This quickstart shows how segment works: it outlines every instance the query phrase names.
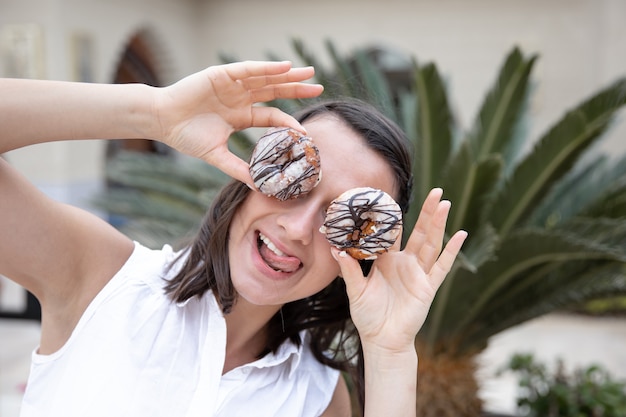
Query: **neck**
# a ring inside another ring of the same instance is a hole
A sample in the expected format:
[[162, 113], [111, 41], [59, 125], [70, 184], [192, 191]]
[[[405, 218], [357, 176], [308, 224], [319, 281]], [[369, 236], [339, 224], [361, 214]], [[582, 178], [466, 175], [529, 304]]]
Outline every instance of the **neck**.
[[232, 309], [230, 313], [225, 316], [227, 332], [225, 364], [224, 365], [223, 374], [237, 367], [255, 361], [264, 349], [267, 343], [267, 329], [269, 320], [279, 311], [280, 306], [260, 306], [254, 305], [239, 297]]

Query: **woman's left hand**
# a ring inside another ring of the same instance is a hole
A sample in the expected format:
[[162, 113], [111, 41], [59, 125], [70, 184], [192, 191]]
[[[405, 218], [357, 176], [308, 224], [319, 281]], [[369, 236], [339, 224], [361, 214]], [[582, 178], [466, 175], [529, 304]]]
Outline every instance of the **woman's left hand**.
[[371, 346], [390, 352], [403, 351], [414, 346], [414, 339], [425, 320], [436, 293], [453, 264], [467, 235], [466, 231], [459, 231], [453, 235], [441, 252], [445, 228], [451, 202], [441, 199], [443, 193], [442, 189], [433, 189], [426, 198], [417, 221], [404, 250], [400, 250], [400, 238], [390, 251], [379, 256], [374, 262], [368, 277], [363, 276], [359, 262], [333, 247], [333, 255], [338, 262], [346, 284], [352, 319], [358, 331], [363, 345]]

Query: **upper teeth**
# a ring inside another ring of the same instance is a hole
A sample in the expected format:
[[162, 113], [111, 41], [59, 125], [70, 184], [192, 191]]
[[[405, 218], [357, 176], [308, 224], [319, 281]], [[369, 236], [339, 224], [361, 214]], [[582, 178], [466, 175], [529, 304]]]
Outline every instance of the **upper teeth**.
[[272, 241], [261, 233], [259, 233], [261, 239], [266, 246], [274, 253], [279, 256], [285, 256], [286, 254], [276, 247]]

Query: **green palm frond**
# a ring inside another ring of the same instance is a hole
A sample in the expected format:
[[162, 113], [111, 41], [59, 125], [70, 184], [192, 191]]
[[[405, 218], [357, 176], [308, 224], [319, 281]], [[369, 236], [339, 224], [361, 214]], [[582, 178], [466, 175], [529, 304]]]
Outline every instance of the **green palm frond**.
[[473, 127], [468, 136], [472, 151], [472, 156], [478, 161], [493, 153], [501, 154], [507, 166], [511, 163], [510, 159], [515, 153], [517, 142], [510, 139], [515, 138], [515, 130], [523, 114], [521, 110], [525, 107], [529, 88], [529, 77], [537, 56], [532, 56], [526, 59], [518, 48], [514, 48], [507, 57], [495, 84], [486, 96]]
[[323, 85], [327, 85], [331, 87], [331, 94], [338, 96], [359, 97], [363, 95], [363, 89], [358, 76], [348, 60], [338, 52], [333, 42], [327, 41], [325, 44], [328, 53], [332, 60], [335, 70], [334, 80], [327, 79], [329, 83]]
[[[180, 186], [194, 190], [202, 190], [206, 188], [219, 187], [227, 180], [227, 176], [217, 169], [197, 159], [186, 157], [175, 159], [163, 155], [149, 154], [141, 154], [133, 152], [121, 152], [107, 165], [107, 178], [122, 185], [142, 187], [136, 181], [143, 182], [146, 177], [171, 183], [171, 185]], [[168, 187], [169, 192], [175, 193], [178, 191]], [[143, 187], [151, 187], [149, 184], [143, 184]]]
[[487, 215], [500, 234], [506, 235], [517, 224], [523, 221], [543, 196], [547, 193], [557, 180], [563, 177], [572, 167], [581, 155], [598, 139], [608, 126], [617, 110], [626, 103], [626, 78], [602, 91], [570, 112], [541, 138], [533, 150], [517, 167], [514, 173], [501, 190]]
[[337, 79], [335, 75], [325, 69], [325, 66], [321, 64], [314, 53], [310, 52], [302, 40], [295, 38], [292, 41], [292, 46], [294, 51], [299, 58], [305, 65], [315, 67], [315, 77], [317, 82], [325, 86], [331, 85], [335, 84], [334, 80]]
[[478, 162], [472, 157], [469, 142], [464, 142], [453, 159], [449, 169], [441, 181], [446, 194], [446, 198], [454, 203], [450, 213], [448, 224], [448, 230], [466, 229], [470, 234], [479, 228], [483, 214], [481, 210], [493, 197], [494, 189], [501, 178], [503, 166], [501, 155], [492, 154]]
[[[596, 199], [591, 202], [581, 210], [581, 215], [588, 216], [605, 216], [622, 219], [626, 218], [626, 173], [624, 173], [618, 178], [616, 178], [609, 182], [596, 183], [597, 187], [600, 191]], [[617, 174], [625, 168], [623, 165], [626, 161], [622, 161], [615, 166], [619, 166], [619, 170], [612, 170], [611, 172]]]
[[604, 187], [602, 184], [612, 183], [616, 177], [607, 173], [613, 170], [607, 169], [608, 159], [607, 155], [597, 155], [593, 158], [585, 161], [567, 174], [546, 194], [533, 211], [527, 222], [528, 226], [543, 227], [553, 227], [579, 214], [589, 203], [594, 201], [598, 198], [598, 194], [603, 192]]
[[[493, 302], [505, 307], [518, 298], [518, 286], [532, 286], [544, 278], [545, 274], [532, 274], [540, 268], [544, 268], [544, 272], [552, 271], [554, 264], [558, 265], [570, 262], [582, 262], [608, 261], [620, 263], [626, 262], [626, 248], [607, 245], [592, 239], [588, 239], [566, 232], [549, 231], [538, 229], [527, 229], [518, 231], [503, 239], [493, 258], [484, 264], [474, 273], [464, 270], [459, 270], [454, 278], [455, 287], [451, 292], [455, 305], [449, 305], [446, 318], [442, 323], [441, 335], [461, 335], [481, 322], [482, 315], [493, 309]], [[526, 303], [533, 304], [528, 299]], [[501, 309], [498, 314], [503, 314]]]
[[[92, 203], [97, 207], [114, 215], [119, 227], [135, 239], [147, 242], [154, 247], [176, 240], [198, 226], [200, 221], [217, 192], [230, 179], [215, 168], [199, 160], [184, 157], [183, 161], [160, 155], [141, 154], [132, 152], [121, 152], [107, 166], [107, 178], [110, 184], [107, 190], [93, 199]], [[162, 226], [155, 225], [162, 222]]]
[[[112, 188], [108, 191], [106, 200], [95, 199], [95, 203], [102, 208], [119, 215], [131, 217], [134, 219], [156, 219], [167, 222], [183, 224], [190, 228], [191, 227], [197, 225], [197, 221], [202, 215], [207, 208], [198, 201], [193, 202], [181, 200], [172, 195], [153, 191], [121, 188], [121, 189]], [[211, 196], [207, 193], [205, 197], [208, 200]]]
[[484, 344], [490, 337], [516, 325], [541, 316], [545, 314], [582, 304], [586, 301], [608, 296], [614, 296], [620, 294], [626, 295], [626, 269], [623, 263], [617, 262], [605, 262], [590, 265], [590, 267], [581, 272], [577, 270], [559, 271], [559, 264], [550, 271], [537, 271], [537, 275], [542, 275], [541, 279], [536, 280], [534, 285], [528, 286], [515, 297], [506, 299], [506, 304], [494, 309], [488, 314], [482, 315], [479, 324], [465, 334], [465, 346]]
[[626, 221], [622, 218], [600, 217], [584, 217], [580, 216], [566, 222], [559, 226], [556, 230], [560, 230], [577, 236], [595, 241], [600, 243], [618, 247], [626, 245]]
[[[415, 199], [422, 202], [430, 190], [434, 187], [442, 185], [439, 181], [448, 162], [453, 148], [452, 133], [454, 123], [447, 97], [446, 90], [436, 65], [431, 63], [421, 66], [414, 59], [413, 64], [414, 90], [412, 93], [418, 102], [411, 103], [408, 98], [404, 99], [403, 119], [405, 125], [411, 129], [407, 131], [414, 144], [414, 177]], [[413, 224], [416, 219], [412, 219], [408, 224]]]
[[365, 50], [357, 50], [355, 53], [355, 63], [354, 63], [363, 85], [364, 99], [379, 108], [382, 112], [393, 120], [398, 120], [393, 101], [391, 90], [387, 81], [381, 70], [374, 64]]

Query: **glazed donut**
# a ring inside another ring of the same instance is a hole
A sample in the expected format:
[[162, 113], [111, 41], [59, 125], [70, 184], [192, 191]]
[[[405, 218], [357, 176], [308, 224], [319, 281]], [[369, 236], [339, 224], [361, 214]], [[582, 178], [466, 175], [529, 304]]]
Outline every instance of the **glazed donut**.
[[262, 193], [276, 198], [282, 201], [299, 197], [308, 193], [318, 184], [321, 178], [321, 167], [318, 148], [314, 144], [310, 138], [291, 128], [271, 128], [259, 139], [252, 153], [249, 165], [250, 173], [255, 185]]
[[345, 251], [354, 258], [360, 260], [367, 260], [376, 259], [378, 255], [386, 251], [394, 244], [401, 232], [402, 227], [402, 211], [393, 198], [383, 191], [368, 187], [362, 187], [348, 190], [332, 201], [326, 212], [324, 224], [320, 227], [320, 232], [324, 233], [329, 242], [334, 246]]

